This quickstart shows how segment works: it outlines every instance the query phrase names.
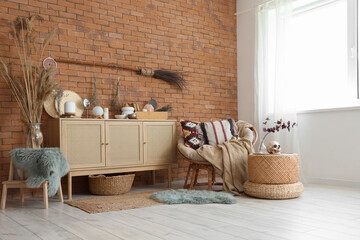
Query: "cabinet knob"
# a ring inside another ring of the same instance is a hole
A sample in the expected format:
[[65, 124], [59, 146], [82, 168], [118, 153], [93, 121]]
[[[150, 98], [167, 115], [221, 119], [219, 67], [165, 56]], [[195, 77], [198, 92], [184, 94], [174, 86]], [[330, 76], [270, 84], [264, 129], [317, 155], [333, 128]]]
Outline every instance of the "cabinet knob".
[[101, 143], [101, 145], [104, 145], [104, 143]]
[[144, 142], [145, 145], [147, 142]]
[[109, 143], [105, 143], [105, 145], [109, 145]]

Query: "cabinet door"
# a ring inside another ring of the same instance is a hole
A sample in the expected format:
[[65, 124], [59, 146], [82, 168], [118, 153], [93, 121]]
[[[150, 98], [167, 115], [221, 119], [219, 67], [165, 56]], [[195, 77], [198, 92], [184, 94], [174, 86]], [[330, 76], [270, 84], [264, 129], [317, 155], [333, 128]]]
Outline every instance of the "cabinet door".
[[80, 121], [63, 121], [62, 124], [61, 149], [67, 158], [68, 161], [71, 168], [81, 168], [94, 167], [105, 166], [105, 159], [104, 144], [105, 140], [104, 135], [104, 123], [101, 121], [88, 121], [84, 122]]
[[144, 163], [149, 165], [154, 164], [165, 164], [172, 163], [176, 161], [176, 155], [175, 157], [176, 149], [176, 122], [143, 122], [144, 132]]
[[106, 166], [116, 166], [139, 165], [143, 165], [143, 150], [142, 143], [143, 145], [142, 130], [142, 122], [123, 122], [107, 121], [106, 124]]

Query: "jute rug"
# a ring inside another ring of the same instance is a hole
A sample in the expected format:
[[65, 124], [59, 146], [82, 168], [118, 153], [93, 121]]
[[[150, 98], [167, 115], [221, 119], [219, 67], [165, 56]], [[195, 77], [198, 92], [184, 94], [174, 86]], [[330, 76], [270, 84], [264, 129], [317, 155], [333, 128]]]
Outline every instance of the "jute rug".
[[160, 205], [164, 204], [153, 200], [149, 198], [154, 192], [146, 192], [144, 193], [129, 193], [121, 195], [111, 196], [97, 197], [85, 199], [70, 201], [66, 201], [65, 203], [71, 206], [76, 207], [86, 212], [91, 213], [97, 213], [113, 211], [125, 210], [137, 208], [148, 207], [156, 205]]

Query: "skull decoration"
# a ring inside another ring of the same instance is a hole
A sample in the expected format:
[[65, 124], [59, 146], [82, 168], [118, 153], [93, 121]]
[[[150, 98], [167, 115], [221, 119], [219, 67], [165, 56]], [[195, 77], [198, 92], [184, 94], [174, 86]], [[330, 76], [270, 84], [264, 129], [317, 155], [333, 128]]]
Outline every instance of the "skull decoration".
[[273, 154], [280, 154], [281, 149], [280, 146], [279, 142], [275, 141], [273, 141], [269, 142], [266, 146], [266, 149], [268, 153]]

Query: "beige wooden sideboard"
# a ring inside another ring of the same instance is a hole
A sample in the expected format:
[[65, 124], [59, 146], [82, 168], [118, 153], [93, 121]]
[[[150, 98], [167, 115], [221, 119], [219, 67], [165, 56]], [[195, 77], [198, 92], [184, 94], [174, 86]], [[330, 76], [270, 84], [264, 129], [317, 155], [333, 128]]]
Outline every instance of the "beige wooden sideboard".
[[68, 198], [72, 200], [72, 177], [96, 174], [104, 174], [143, 171], [153, 170], [153, 181], [155, 181], [155, 170], [164, 169], [168, 169], [168, 186], [171, 187], [171, 164], [176, 161], [176, 120], [131, 120], [109, 119], [105, 120], [101, 119], [75, 119], [63, 118], [61, 119], [52, 119], [47, 122], [45, 134], [45, 145], [48, 147], [59, 147], [67, 158], [70, 166], [70, 170], [68, 174]]

